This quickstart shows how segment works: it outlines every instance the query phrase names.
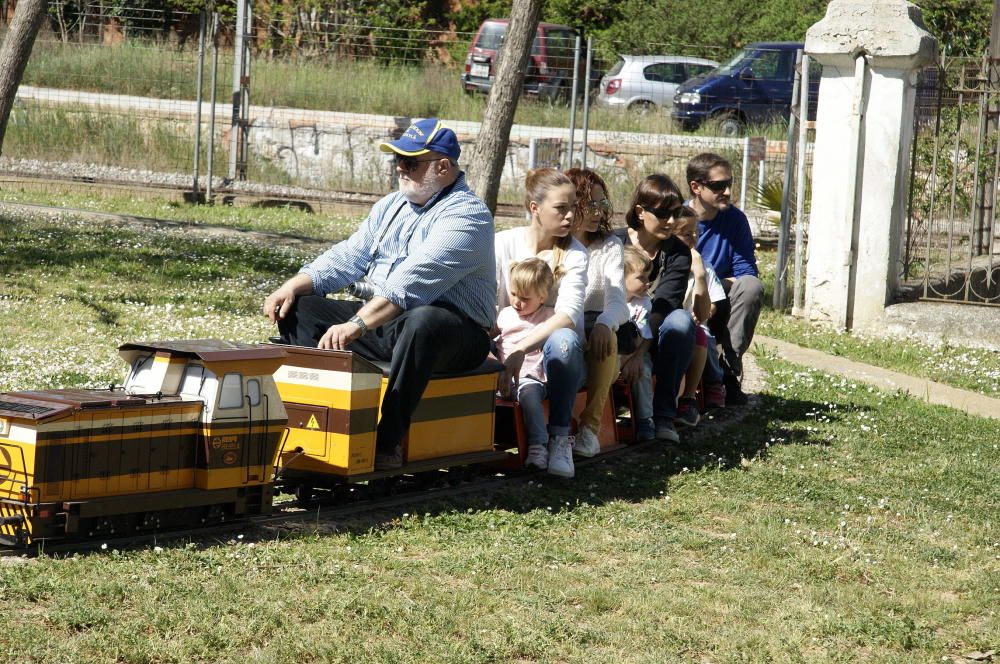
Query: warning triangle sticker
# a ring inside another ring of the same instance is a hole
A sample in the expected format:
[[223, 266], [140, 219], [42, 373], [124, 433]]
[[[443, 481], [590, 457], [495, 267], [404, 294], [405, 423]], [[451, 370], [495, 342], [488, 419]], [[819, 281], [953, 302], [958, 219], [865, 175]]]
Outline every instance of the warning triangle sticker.
[[307, 423], [305, 428], [310, 429], [319, 429], [320, 427], [316, 418], [315, 415], [311, 415]]

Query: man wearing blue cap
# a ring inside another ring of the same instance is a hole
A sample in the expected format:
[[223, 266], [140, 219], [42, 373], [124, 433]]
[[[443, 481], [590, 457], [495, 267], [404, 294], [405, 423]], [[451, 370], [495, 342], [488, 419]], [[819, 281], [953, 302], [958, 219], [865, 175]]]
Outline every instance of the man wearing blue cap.
[[[373, 360], [390, 362], [390, 372], [377, 433], [375, 469], [397, 468], [402, 465], [402, 443], [413, 413], [433, 372], [459, 372], [474, 369], [486, 358], [490, 344], [488, 332], [495, 322], [497, 289], [494, 259], [494, 225], [490, 210], [469, 188], [457, 163], [461, 151], [455, 133], [433, 118], [415, 122], [395, 141], [380, 144], [380, 150], [394, 155], [400, 190], [381, 198], [353, 236], [333, 246], [266, 298], [263, 309], [270, 321], [277, 322], [283, 343], [337, 350], [350, 350]], [[324, 297], [363, 279], [374, 295], [365, 303], [328, 299]]]

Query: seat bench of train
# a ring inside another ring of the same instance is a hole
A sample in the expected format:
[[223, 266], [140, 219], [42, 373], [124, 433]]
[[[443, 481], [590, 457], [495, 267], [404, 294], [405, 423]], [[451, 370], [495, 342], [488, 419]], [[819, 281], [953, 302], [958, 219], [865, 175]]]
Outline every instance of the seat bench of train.
[[[281, 454], [282, 475], [288, 479], [305, 473], [364, 479], [374, 472], [375, 437], [381, 402], [387, 388], [389, 363], [369, 361], [356, 353], [282, 345], [288, 358], [274, 375], [289, 418], [289, 433]], [[459, 460], [471, 463], [480, 457], [484, 460], [496, 459], [493, 442], [496, 380], [502, 365], [490, 358], [479, 367], [469, 372], [433, 375], [413, 416], [408, 434], [404, 440], [404, 472], [418, 464], [423, 467], [456, 465]]]

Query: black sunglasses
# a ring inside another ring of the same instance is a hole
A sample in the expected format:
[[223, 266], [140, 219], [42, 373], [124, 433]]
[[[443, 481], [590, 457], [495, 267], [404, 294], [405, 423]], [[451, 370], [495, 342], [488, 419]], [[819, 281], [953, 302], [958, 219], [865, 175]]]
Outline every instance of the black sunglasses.
[[732, 186], [733, 178], [712, 181], [702, 180], [697, 181], [715, 193], [720, 193]]
[[653, 208], [642, 206], [644, 210], [657, 217], [657, 219], [665, 221], [671, 219], [680, 219], [683, 210], [683, 206], [679, 206], [668, 208]]
[[408, 173], [412, 173], [419, 168], [421, 163], [426, 162], [436, 161], [441, 158], [420, 159], [413, 157], [396, 154], [395, 157], [395, 165]]
[[609, 212], [611, 209], [611, 201], [608, 199], [602, 199], [600, 200], [593, 200], [589, 201], [587, 205], [589, 209], [596, 211], [600, 211]]

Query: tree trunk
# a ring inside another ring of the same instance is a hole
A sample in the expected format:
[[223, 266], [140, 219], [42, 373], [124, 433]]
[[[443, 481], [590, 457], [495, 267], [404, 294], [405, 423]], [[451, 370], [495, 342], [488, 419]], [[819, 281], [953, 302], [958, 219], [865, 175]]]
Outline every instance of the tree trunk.
[[18, 0], [9, 30], [0, 49], [0, 154], [2, 147], [9, 117], [21, 79], [31, 53], [36, 36], [46, 15], [47, 7], [47, 0]]
[[521, 96], [524, 77], [529, 54], [536, 33], [541, 7], [544, 0], [514, 0], [507, 32], [498, 56], [497, 72], [489, 94], [481, 127], [468, 169], [468, 181], [471, 188], [484, 200], [491, 210], [495, 210], [502, 172], [507, 153], [510, 132], [518, 102]]

